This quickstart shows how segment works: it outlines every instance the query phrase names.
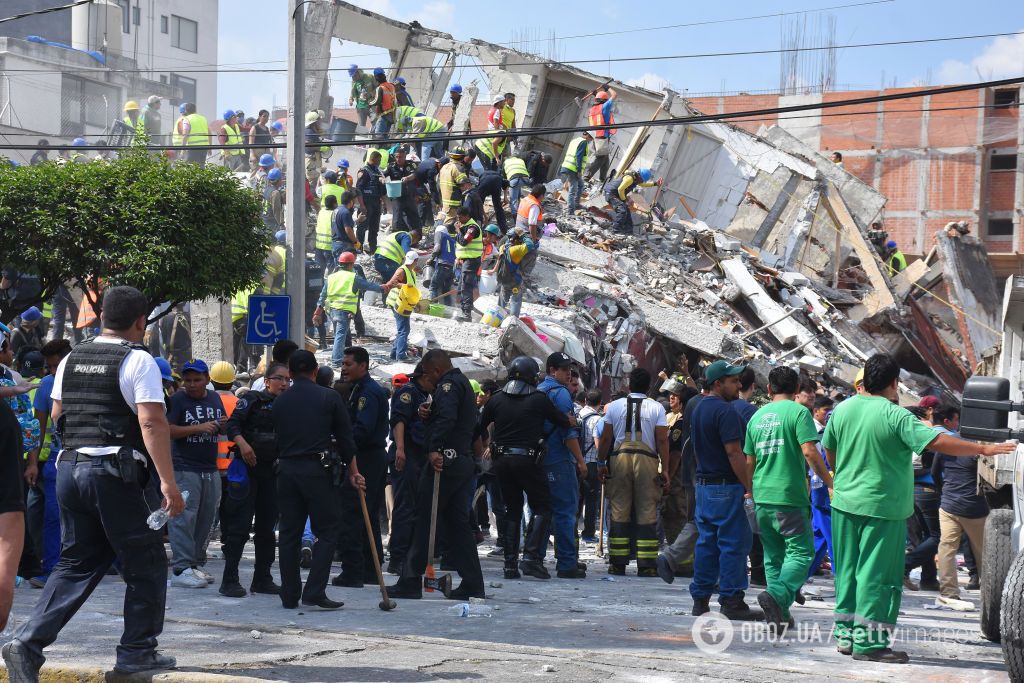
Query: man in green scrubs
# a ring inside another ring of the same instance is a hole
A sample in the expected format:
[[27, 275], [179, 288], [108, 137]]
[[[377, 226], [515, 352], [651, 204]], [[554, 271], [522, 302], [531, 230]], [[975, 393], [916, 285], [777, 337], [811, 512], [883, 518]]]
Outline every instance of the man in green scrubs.
[[806, 472], [808, 466], [831, 488], [832, 480], [816, 447], [819, 436], [810, 410], [793, 400], [799, 385], [799, 374], [791, 368], [778, 366], [769, 373], [769, 392], [773, 400], [754, 414], [747, 425], [744, 449], [752, 479], [757, 522], [763, 547], [767, 589], [757, 597], [770, 629], [779, 632], [790, 619], [789, 611], [797, 592], [805, 581], [815, 553]]
[[840, 653], [853, 655], [853, 659], [890, 663], [907, 663], [908, 654], [890, 649], [890, 633], [895, 627], [901, 601], [905, 545], [905, 521], [913, 512], [913, 478], [912, 453], [928, 450], [952, 456], [988, 456], [1015, 451], [1015, 443], [979, 444], [934, 431], [897, 404], [900, 365], [888, 354], [877, 354], [868, 359], [864, 367], [863, 393], [840, 403], [834, 410], [822, 438], [828, 460], [834, 472], [833, 533], [837, 557], [835, 625], [833, 633]]

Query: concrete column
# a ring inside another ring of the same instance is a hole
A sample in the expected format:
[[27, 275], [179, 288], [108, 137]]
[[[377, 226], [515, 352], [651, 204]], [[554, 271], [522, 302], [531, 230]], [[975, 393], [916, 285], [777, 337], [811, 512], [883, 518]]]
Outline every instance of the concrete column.
[[211, 364], [220, 360], [229, 360], [233, 362], [233, 335], [229, 305], [213, 298], [191, 303], [190, 312], [193, 356], [206, 361]]
[[305, 102], [310, 109], [323, 109], [330, 120], [332, 101], [327, 86], [328, 81], [326, 69], [330, 66], [331, 53], [330, 49], [339, 8], [334, 3], [312, 2], [303, 7], [305, 11], [304, 69], [307, 75], [304, 92]]

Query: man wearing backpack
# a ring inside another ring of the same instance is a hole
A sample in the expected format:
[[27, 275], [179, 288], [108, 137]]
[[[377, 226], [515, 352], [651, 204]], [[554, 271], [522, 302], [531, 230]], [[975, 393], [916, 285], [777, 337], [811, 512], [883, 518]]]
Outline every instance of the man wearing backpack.
[[594, 389], [585, 393], [584, 406], [579, 414], [581, 447], [587, 468], [587, 477], [581, 481], [580, 505], [578, 515], [583, 517], [583, 526], [581, 540], [588, 543], [597, 543], [595, 524], [600, 510], [601, 484], [598, 469], [597, 446], [594, 431], [603, 414], [600, 409], [601, 399], [601, 391]]
[[498, 295], [499, 306], [509, 308], [512, 315], [519, 317], [521, 309], [523, 296], [524, 281], [522, 269], [524, 260], [537, 250], [537, 243], [526, 237], [522, 228], [516, 227], [509, 234], [509, 240], [499, 253], [495, 266], [489, 274], [495, 274], [499, 286]]

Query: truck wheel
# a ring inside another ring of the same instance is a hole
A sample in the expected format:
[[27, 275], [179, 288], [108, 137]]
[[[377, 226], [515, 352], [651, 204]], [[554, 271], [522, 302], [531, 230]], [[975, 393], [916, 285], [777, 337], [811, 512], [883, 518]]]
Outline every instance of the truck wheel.
[[1011, 565], [1008, 575], [1006, 576], [1002, 600], [1000, 620], [1002, 649], [1011, 682], [1024, 680], [1024, 553], [1019, 553]]
[[1010, 541], [1010, 532], [1014, 517], [1013, 509], [995, 509], [990, 512], [984, 527], [984, 548], [981, 569], [981, 595], [980, 626], [983, 637], [993, 642], [1000, 642], [1000, 609], [1005, 581], [1013, 559]]

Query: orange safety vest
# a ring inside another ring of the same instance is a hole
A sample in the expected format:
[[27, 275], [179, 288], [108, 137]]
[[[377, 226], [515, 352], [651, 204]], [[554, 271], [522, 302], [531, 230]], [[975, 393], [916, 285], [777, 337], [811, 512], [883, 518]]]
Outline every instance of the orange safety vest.
[[378, 84], [382, 91], [380, 106], [380, 110], [383, 116], [390, 114], [396, 109], [396, 90], [394, 84], [387, 82]]
[[[606, 123], [602, 110], [605, 103], [594, 104], [589, 111], [589, 124], [593, 126], [609, 125], [615, 123], [614, 116], [610, 112]], [[616, 129], [604, 129], [592, 131], [595, 138], [605, 138], [617, 132]]]
[[543, 224], [543, 209], [540, 201], [531, 194], [526, 194], [521, 199], [517, 210], [517, 214], [522, 220], [524, 226], [529, 226], [529, 215], [531, 210], [534, 205], [538, 206], [539, 212], [537, 221], [539, 226]]
[[[230, 464], [231, 460], [228, 456], [231, 448], [235, 444], [229, 440], [225, 434], [218, 437], [217, 450], [217, 467], [220, 472], [226, 472]], [[226, 416], [230, 418], [237, 404], [238, 398], [229, 392], [218, 392], [225, 410]]]

